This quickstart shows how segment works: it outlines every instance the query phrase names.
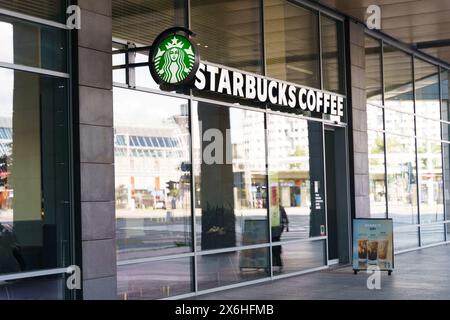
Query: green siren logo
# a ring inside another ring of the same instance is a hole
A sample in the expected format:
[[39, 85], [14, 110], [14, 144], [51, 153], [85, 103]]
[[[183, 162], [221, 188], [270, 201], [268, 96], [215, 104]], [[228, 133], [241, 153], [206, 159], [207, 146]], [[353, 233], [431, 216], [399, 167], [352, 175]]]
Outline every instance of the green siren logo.
[[173, 35], [164, 40], [157, 49], [157, 52], [154, 59], [155, 68], [160, 78], [165, 82], [175, 84], [184, 81], [192, 70], [195, 62], [195, 55], [191, 43], [184, 37], [177, 35]]
[[178, 27], [166, 30], [156, 39], [152, 47], [149, 64], [152, 75], [154, 79], [158, 84], [175, 85], [179, 85], [192, 83], [199, 65], [199, 59], [197, 49], [191, 42], [188, 37], [175, 33], [178, 31], [182, 31], [188, 35], [192, 35], [192, 32], [187, 29]]

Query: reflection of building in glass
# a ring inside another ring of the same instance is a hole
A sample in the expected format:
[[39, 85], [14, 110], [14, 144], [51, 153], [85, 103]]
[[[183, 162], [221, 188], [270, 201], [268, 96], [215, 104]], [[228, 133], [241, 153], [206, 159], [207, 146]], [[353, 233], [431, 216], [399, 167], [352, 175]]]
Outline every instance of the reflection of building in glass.
[[180, 202], [190, 201], [184, 197], [185, 186], [189, 184], [189, 176], [180, 175], [182, 162], [186, 163], [189, 159], [189, 135], [179, 129], [178, 125], [185, 126], [187, 122], [187, 115], [181, 115], [169, 120], [170, 124], [162, 123], [159, 128], [125, 127], [115, 127], [116, 184], [116, 201], [119, 208], [134, 209], [142, 209], [151, 208], [158, 209], [169, 207], [176, 209]]
[[268, 142], [270, 146], [270, 155], [269, 164], [270, 172], [276, 173], [280, 195], [280, 205], [286, 208], [295, 207], [302, 207], [306, 209], [305, 213], [309, 213], [309, 208], [311, 204], [310, 193], [310, 163], [309, 134], [307, 122], [287, 117], [270, 117], [270, 126], [268, 138]]
[[263, 133], [261, 126], [261, 113], [242, 112], [242, 115], [235, 112], [231, 112], [231, 153], [232, 163], [234, 178], [234, 187], [239, 194], [235, 199], [235, 209], [250, 208], [266, 208], [266, 183], [265, 160], [265, 146], [264, 137], [260, 135]]

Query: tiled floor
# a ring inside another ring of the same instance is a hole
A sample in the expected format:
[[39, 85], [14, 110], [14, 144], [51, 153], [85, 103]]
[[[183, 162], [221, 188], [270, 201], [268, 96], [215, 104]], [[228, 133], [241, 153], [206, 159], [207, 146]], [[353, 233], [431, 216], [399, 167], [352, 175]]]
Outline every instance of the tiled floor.
[[386, 272], [381, 272], [381, 290], [368, 290], [367, 285], [367, 280], [370, 275], [365, 272], [361, 272], [356, 275], [353, 274], [351, 267], [337, 268], [289, 278], [248, 286], [200, 296], [194, 298], [201, 300], [228, 300], [253, 299], [257, 300], [300, 299], [405, 299], [450, 299], [450, 245], [443, 245], [402, 254], [396, 256], [395, 265], [395, 270], [390, 277]]

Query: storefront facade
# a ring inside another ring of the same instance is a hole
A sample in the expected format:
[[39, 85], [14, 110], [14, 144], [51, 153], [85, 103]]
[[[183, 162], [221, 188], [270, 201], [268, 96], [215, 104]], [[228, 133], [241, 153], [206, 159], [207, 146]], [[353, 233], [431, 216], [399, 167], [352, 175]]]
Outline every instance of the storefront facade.
[[[81, 6], [81, 30], [71, 31], [65, 26], [67, 2], [53, 0], [38, 8], [21, 5], [22, 1], [0, 1], [0, 36], [6, 49], [0, 52], [0, 70], [4, 85], [0, 92], [1, 128], [1, 186], [2, 262], [0, 293], [2, 299], [33, 298], [74, 299], [174, 299], [311, 272], [351, 262], [351, 222], [354, 217], [393, 218], [396, 253], [447, 242], [446, 192], [448, 176], [448, 65], [369, 30], [340, 13], [308, 1], [263, 0], [227, 1], [194, 0], [152, 1], [107, 0], [72, 3]], [[153, 79], [148, 66], [150, 46], [161, 32], [175, 26], [191, 29], [202, 63], [266, 81], [277, 81], [335, 97], [335, 115], [289, 106], [289, 99], [263, 103], [233, 95], [182, 87], [163, 90]], [[82, 290], [67, 289], [68, 266], [80, 265]]]

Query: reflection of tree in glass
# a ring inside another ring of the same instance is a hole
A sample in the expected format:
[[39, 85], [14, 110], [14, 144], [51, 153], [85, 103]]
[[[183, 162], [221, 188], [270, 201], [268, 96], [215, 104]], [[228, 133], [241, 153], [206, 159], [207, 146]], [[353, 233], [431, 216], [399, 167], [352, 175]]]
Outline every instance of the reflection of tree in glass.
[[[293, 157], [303, 157], [307, 155], [306, 151], [302, 147], [298, 146], [297, 145], [295, 151], [290, 155]], [[300, 169], [302, 165], [301, 161], [296, 163], [290, 163], [289, 166], [290, 169]]]
[[302, 156], [306, 156], [306, 152], [302, 147], [298, 146], [297, 146], [293, 154], [293, 156], [299, 157]]
[[407, 153], [408, 151], [408, 146], [404, 145], [395, 137], [390, 136], [387, 140], [386, 148], [387, 152], [394, 153], [403, 153], [401, 152]]
[[381, 137], [377, 137], [374, 142], [374, 144], [371, 151], [371, 154], [380, 154], [384, 153], [384, 139]]

